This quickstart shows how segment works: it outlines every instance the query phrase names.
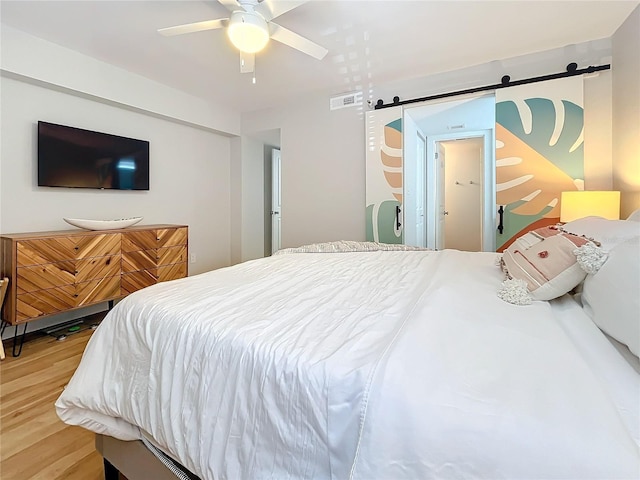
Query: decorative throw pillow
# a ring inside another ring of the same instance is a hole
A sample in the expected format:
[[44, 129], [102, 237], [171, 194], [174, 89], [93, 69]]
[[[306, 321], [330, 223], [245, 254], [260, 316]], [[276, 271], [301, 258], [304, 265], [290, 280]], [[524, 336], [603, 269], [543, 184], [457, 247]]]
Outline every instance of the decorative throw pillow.
[[594, 273], [605, 260], [599, 246], [589, 239], [566, 232], [559, 226], [548, 226], [528, 232], [519, 238], [504, 251], [500, 264], [507, 277], [497, 295], [505, 301], [521, 305], [531, 303], [531, 300], [548, 300], [559, 297], [576, 287], [588, 273]]

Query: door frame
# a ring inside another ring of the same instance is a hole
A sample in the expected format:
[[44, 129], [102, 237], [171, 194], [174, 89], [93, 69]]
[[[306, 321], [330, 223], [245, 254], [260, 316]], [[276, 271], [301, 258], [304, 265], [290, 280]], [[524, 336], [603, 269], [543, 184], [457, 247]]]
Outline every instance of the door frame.
[[483, 172], [481, 222], [482, 227], [481, 244], [482, 251], [495, 252], [496, 208], [495, 163], [495, 132], [491, 130], [476, 130], [470, 131], [433, 135], [427, 137], [427, 174], [426, 189], [427, 247], [435, 249], [436, 245], [438, 220], [441, 214], [438, 210], [438, 194], [437, 161], [435, 154], [439, 142], [483, 137], [483, 151], [482, 168]]
[[[422, 158], [417, 157], [417, 168], [418, 178], [416, 179], [417, 187], [417, 191], [425, 191], [427, 182], [426, 174], [427, 152], [427, 140], [425, 135], [418, 128], [417, 133], [417, 145], [422, 145]], [[421, 214], [422, 218], [416, 218], [416, 245], [422, 247], [426, 247], [427, 231], [427, 225], [426, 220], [427, 214], [426, 195], [422, 194], [420, 199], [417, 203], [418, 207], [421, 207]], [[418, 215], [420, 215], [420, 209], [418, 209]], [[405, 233], [406, 231], [406, 224], [405, 226]]]
[[[426, 182], [427, 138], [410, 116], [403, 115], [403, 159], [402, 163], [403, 185], [403, 199], [401, 207], [401, 219], [403, 234], [403, 244], [413, 246], [426, 247], [426, 199], [425, 194]], [[421, 143], [423, 147], [422, 156], [418, 156], [418, 147]], [[422, 219], [418, 218], [421, 210]]]
[[277, 148], [273, 148], [271, 158], [272, 175], [271, 204], [271, 232], [272, 236], [271, 243], [271, 253], [273, 254], [281, 249], [281, 219], [282, 215], [281, 188], [281, 150]]

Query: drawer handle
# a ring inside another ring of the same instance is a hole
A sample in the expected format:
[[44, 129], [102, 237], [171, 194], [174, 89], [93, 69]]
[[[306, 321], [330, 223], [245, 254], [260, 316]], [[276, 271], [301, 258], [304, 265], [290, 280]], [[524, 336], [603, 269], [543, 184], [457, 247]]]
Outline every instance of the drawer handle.
[[78, 251], [79, 250], [79, 246], [75, 246], [74, 249], [74, 250]]
[[73, 295], [74, 297], [75, 298], [76, 298], [80, 295], [78, 294], [77, 293]]

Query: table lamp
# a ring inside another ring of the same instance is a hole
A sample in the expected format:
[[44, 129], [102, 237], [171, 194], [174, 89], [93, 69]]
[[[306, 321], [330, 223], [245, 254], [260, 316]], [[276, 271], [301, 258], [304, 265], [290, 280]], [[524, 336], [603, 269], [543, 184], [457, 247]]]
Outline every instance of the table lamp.
[[560, 221], [565, 223], [588, 216], [598, 216], [603, 218], [616, 220], [620, 218], [620, 191], [568, 191], [561, 193]]

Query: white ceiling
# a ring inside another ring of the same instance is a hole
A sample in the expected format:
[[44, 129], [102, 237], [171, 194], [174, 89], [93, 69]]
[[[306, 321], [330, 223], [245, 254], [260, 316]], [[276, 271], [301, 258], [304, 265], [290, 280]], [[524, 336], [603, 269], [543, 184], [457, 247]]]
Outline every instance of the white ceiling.
[[327, 48], [329, 52], [322, 62], [273, 41], [256, 58], [257, 83], [253, 86], [250, 74], [240, 74], [238, 55], [222, 30], [201, 32], [175, 37], [163, 37], [156, 32], [157, 28], [229, 16], [229, 11], [216, 1], [183, 0], [179, 1], [93, 1], [89, 0], [55, 1], [1, 0], [0, 20], [5, 24], [189, 93], [245, 112], [272, 106], [314, 91], [328, 91], [334, 94], [356, 90], [375, 91], [376, 86], [401, 78], [413, 78], [611, 36], [640, 1], [531, 1], [523, 0], [497, 1], [313, 0], [276, 18], [276, 22]]

